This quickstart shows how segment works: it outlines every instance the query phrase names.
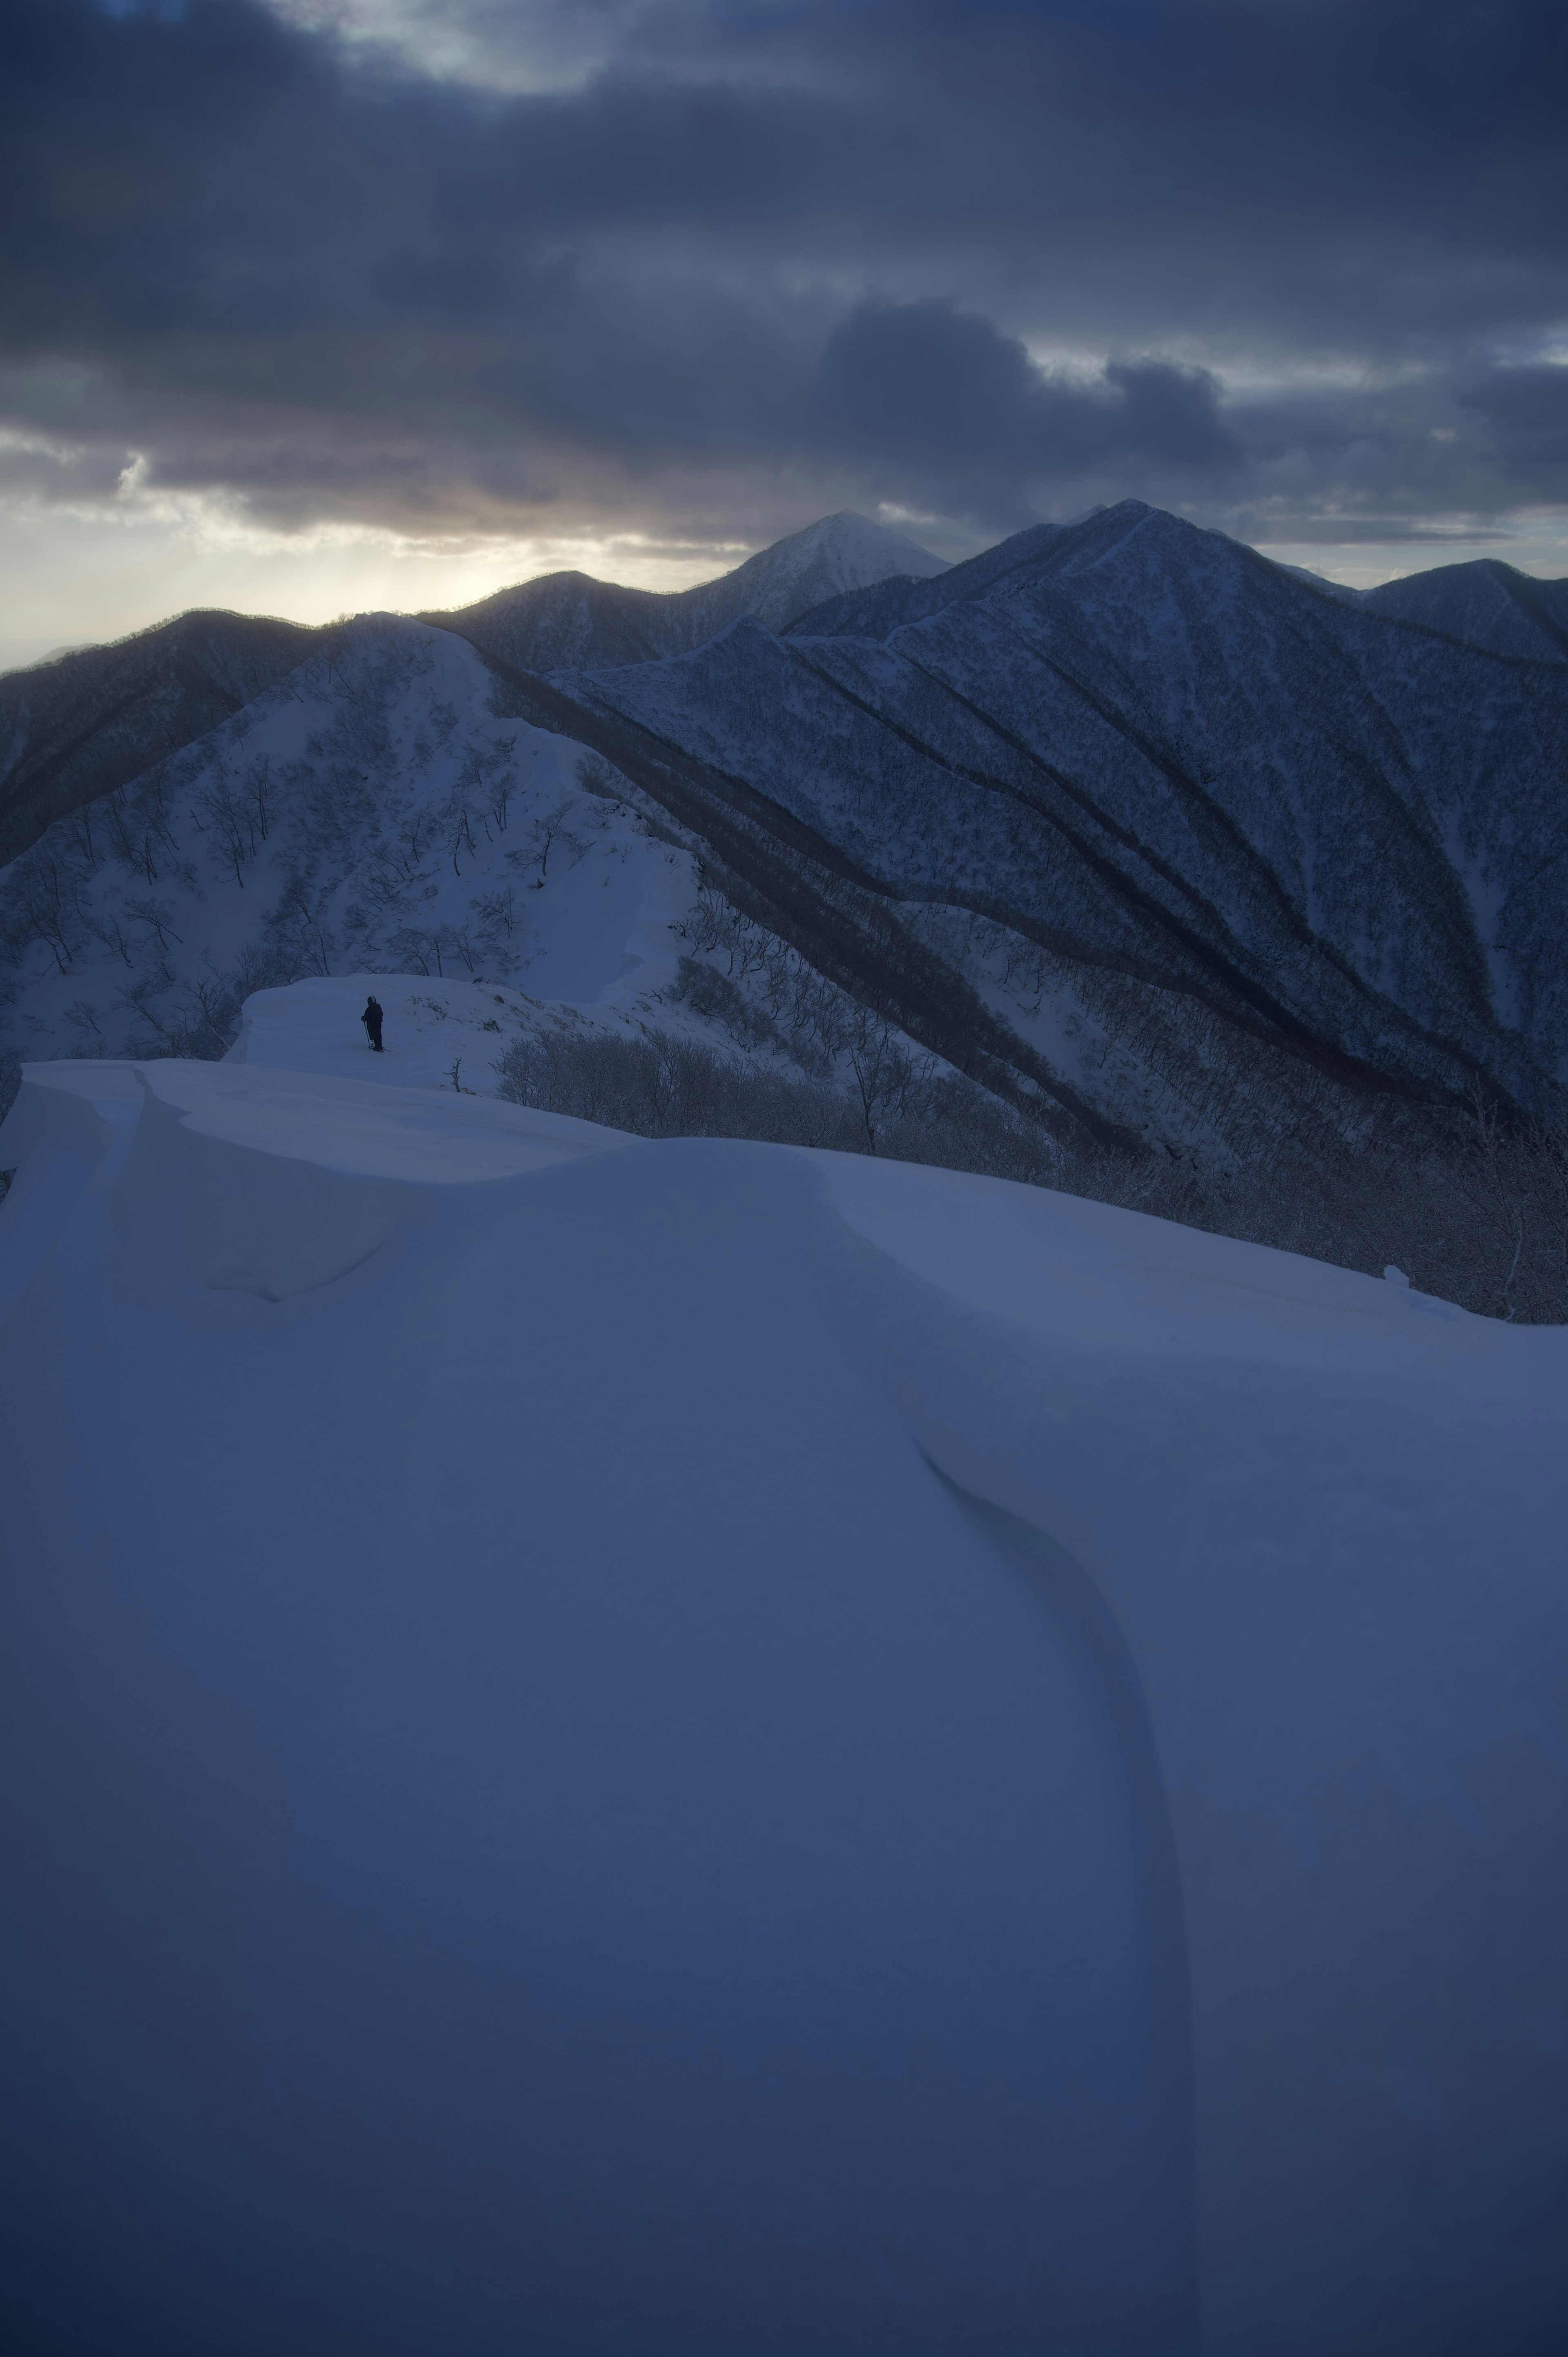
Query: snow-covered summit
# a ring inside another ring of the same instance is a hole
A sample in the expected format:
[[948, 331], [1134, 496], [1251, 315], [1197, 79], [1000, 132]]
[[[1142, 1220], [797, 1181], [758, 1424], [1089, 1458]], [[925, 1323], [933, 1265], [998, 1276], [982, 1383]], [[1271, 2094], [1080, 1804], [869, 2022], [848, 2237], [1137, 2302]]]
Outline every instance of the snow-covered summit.
[[947, 571], [944, 562], [903, 536], [852, 511], [842, 511], [782, 539], [718, 578], [681, 592], [662, 593], [629, 589], [575, 572], [552, 575], [500, 591], [467, 608], [424, 618], [469, 640], [488, 659], [535, 672], [641, 662], [689, 651], [748, 613], [777, 631], [825, 599], [904, 576], [922, 580]]
[[[738, 869], [740, 824], [756, 829], [746, 881], [798, 923], [808, 885], [819, 890], [820, 925], [838, 924], [844, 862], [919, 939], [881, 963], [876, 988], [912, 1009], [906, 1026], [961, 1066], [982, 1038], [918, 1028], [908, 980], [916, 956], [940, 952], [1007, 1022], [984, 1041], [1052, 1097], [1208, 1151], [1234, 1117], [1287, 1129], [1337, 1095], [1336, 1125], [1365, 1089], [1458, 1102], [1477, 1074], [1504, 1106], [1550, 1114], [1568, 1052], [1568, 976], [1556, 884], [1566, 845], [1561, 748], [1568, 699], [1563, 665], [1514, 662], [1358, 599], [1328, 597], [1236, 543], [1131, 500], [1069, 527], [1037, 526], [928, 581], [895, 580], [826, 601], [786, 633], [714, 639], [680, 661], [555, 678], [550, 726], [582, 729], [687, 814], [703, 808]], [[1539, 596], [1549, 621], [1552, 584], [1497, 585], [1489, 597]], [[1113, 1076], [1132, 1039], [1142, 1068], [1125, 1091]], [[1443, 612], [1467, 585], [1423, 576]], [[783, 857], [792, 865], [788, 894], [773, 883]], [[893, 921], [880, 909], [865, 947]]]
[[913, 542], [851, 510], [824, 518], [764, 550], [719, 580], [685, 593], [686, 610], [705, 637], [709, 615], [723, 616], [717, 628], [746, 612], [777, 632], [822, 600], [898, 576], [925, 580], [946, 572], [947, 564]]

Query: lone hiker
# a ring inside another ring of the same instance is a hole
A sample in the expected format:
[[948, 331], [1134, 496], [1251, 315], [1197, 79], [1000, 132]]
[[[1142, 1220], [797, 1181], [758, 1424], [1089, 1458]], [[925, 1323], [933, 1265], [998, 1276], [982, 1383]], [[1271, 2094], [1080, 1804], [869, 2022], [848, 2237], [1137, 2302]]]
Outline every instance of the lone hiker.
[[371, 1048], [377, 1052], [383, 1052], [382, 1033], [383, 1010], [372, 994], [368, 998], [361, 1018], [368, 1033]]

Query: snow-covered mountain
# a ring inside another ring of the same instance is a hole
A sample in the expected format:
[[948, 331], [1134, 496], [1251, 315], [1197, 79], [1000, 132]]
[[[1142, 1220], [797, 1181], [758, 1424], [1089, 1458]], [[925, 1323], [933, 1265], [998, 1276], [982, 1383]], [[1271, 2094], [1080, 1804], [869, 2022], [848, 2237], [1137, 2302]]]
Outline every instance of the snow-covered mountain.
[[1037, 528], [928, 583], [891, 582], [829, 602], [778, 638], [747, 622], [683, 659], [506, 689], [510, 707], [589, 739], [713, 848], [758, 919], [843, 958], [853, 931], [865, 977], [910, 1032], [961, 1065], [988, 1060], [998, 1083], [1101, 1119], [1191, 1139], [1232, 1140], [1257, 1118], [1352, 1120], [1358, 1096], [1461, 1096], [1477, 1076], [1506, 1103], [1539, 1110], [1568, 1074], [1568, 957], [1559, 911], [1568, 851], [1568, 680], [1561, 665], [1519, 662], [1321, 594], [1240, 545], [1129, 501], [1071, 529]]
[[600, 583], [579, 573], [555, 574], [495, 595], [468, 608], [422, 618], [466, 637], [494, 662], [535, 673], [571, 666], [596, 667], [657, 659], [696, 647], [746, 614], [779, 630], [828, 598], [897, 576], [926, 579], [946, 570], [942, 561], [895, 533], [849, 511], [826, 518], [773, 545], [716, 580], [675, 594], [637, 591]]
[[[231, 716], [334, 636], [333, 630], [221, 612], [195, 611], [106, 646], [74, 648], [0, 678], [0, 862], [27, 849], [50, 821], [123, 786]], [[507, 589], [464, 610], [424, 619], [466, 636], [495, 661], [533, 669], [634, 662], [690, 648], [747, 611], [778, 629], [828, 596], [902, 572], [923, 577], [943, 570], [941, 561], [899, 535], [849, 511], [821, 521], [763, 551], [721, 578], [682, 593], [646, 593], [566, 572]]]
[[[1130, 501], [1070, 528], [1035, 527], [962, 565], [839, 591], [777, 632], [749, 610], [891, 554], [832, 519], [706, 589], [660, 605], [694, 633], [719, 619], [718, 594], [748, 610], [690, 651], [595, 669], [520, 670], [469, 618], [364, 620], [311, 641], [306, 659], [205, 734], [59, 820], [0, 877], [9, 1000], [0, 1053], [222, 1052], [250, 990], [310, 974], [478, 975], [540, 1000], [701, 1031], [725, 1047], [823, 1066], [802, 977], [1060, 1133], [1156, 1143], [1220, 1162], [1283, 1132], [1312, 1152], [1416, 1103], [1461, 1103], [1476, 1085], [1505, 1109], [1549, 1114], [1568, 1074], [1568, 954], [1559, 913], [1568, 859], [1568, 667], [1456, 637], [1481, 610], [1441, 575], [1403, 586], [1412, 618], [1322, 590], [1236, 544]], [[72, 791], [104, 727], [89, 716]]]
[[[240, 713], [124, 791], [88, 804], [52, 830], [5, 874], [9, 922], [34, 934], [9, 1021], [11, 1049], [32, 1056], [224, 1053], [252, 992], [311, 975], [400, 974], [448, 1019], [484, 998], [478, 1024], [494, 1033], [555, 1024], [541, 1003], [603, 1004], [603, 1024], [624, 1034], [675, 979], [680, 926], [696, 894], [690, 855], [653, 835], [616, 796], [617, 780], [578, 744], [494, 716], [489, 673], [462, 639], [392, 618], [339, 631]], [[494, 1091], [494, 1071], [472, 1041], [466, 1085]], [[394, 1059], [409, 1051], [412, 1027], [399, 1025]]]
[[[1478, 1320], [1414, 1290], [1029, 1188], [850, 1155], [707, 1140], [650, 1145], [491, 1095], [513, 1056], [650, 1053], [650, 1033], [867, 1092], [866, 1042], [944, 1060], [960, 1105], [1009, 1103], [1059, 1135], [1164, 1144], [1221, 1162], [1283, 1132], [1310, 1151], [1478, 1082], [1506, 1107], [1549, 1110], [1568, 1072], [1568, 664], [1502, 641], [1530, 606], [1493, 576], [1401, 585], [1409, 612], [1345, 597], [1133, 502], [939, 573], [843, 586], [843, 534], [799, 551], [684, 651], [531, 671], [457, 628], [385, 616], [306, 636], [197, 621], [0, 683], [16, 813], [50, 822], [0, 874], [5, 1066], [29, 1066], [0, 1146], [0, 1389], [9, 1577], [0, 1587], [0, 1865], [14, 1925], [1, 1975], [0, 2217], [0, 2287], [37, 2348], [473, 2352], [940, 2357], [1063, 2348], [1124, 2357], [1362, 2357], [1370, 2349], [1545, 2350], [1563, 2310], [1564, 1910], [1563, 1332]], [[389, 1015], [382, 1058], [357, 1028], [368, 983]]]
[[519, 2350], [696, 2357], [1359, 2356], [1369, 2350], [1547, 2351], [1568, 2303], [1561, 2205], [1568, 2099], [1563, 1451], [1568, 1336], [1471, 1318], [1406, 1288], [1043, 1191], [948, 1172], [722, 1141], [649, 1144], [494, 1102], [339, 1073], [348, 982], [318, 979], [258, 1009], [243, 1061], [37, 1064], [0, 1142], [19, 1177], [0, 1213], [0, 1431], [5, 1445], [6, 1578], [0, 1584], [1, 2310], [16, 2349], [510, 2357]]
[[698, 644], [746, 613], [777, 632], [827, 598], [891, 578], [930, 578], [948, 569], [944, 562], [910, 540], [853, 511], [840, 511], [762, 551], [720, 580], [682, 593], [681, 610], [688, 646]]
[[1364, 606], [1379, 613], [1431, 629], [1462, 643], [1525, 661], [1568, 664], [1568, 581], [1541, 581], [1493, 558], [1439, 568], [1391, 582], [1361, 594]]
[[137, 778], [154, 762], [209, 732], [294, 669], [318, 640], [321, 633], [290, 622], [195, 611], [111, 646], [71, 651], [0, 679], [0, 862], [25, 851], [52, 821]]

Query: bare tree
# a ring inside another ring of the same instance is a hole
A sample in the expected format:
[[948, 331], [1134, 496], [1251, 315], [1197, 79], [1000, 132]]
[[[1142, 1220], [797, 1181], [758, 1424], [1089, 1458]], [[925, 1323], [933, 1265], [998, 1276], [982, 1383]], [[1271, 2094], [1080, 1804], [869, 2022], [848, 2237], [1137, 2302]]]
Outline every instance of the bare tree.
[[57, 969], [62, 975], [70, 970], [74, 955], [89, 931], [79, 902], [77, 881], [47, 836], [12, 865], [7, 879], [6, 900], [26, 938], [45, 942], [55, 961]]
[[248, 794], [235, 791], [223, 764], [218, 762], [191, 797], [194, 823], [201, 832], [211, 832], [225, 860], [231, 867], [237, 885], [243, 888], [243, 867], [246, 861], [255, 856], [257, 848], [257, 820], [253, 802]]
[[125, 935], [123, 925], [117, 918], [101, 918], [95, 928], [99, 939], [113, 953], [120, 957], [129, 969], [134, 963], [130, 943]]
[[488, 808], [499, 832], [506, 832], [510, 796], [516, 782], [515, 756], [516, 737], [512, 737], [499, 741], [491, 755], [486, 780]]
[[491, 894], [478, 896], [473, 904], [476, 914], [483, 926], [491, 935], [503, 934], [510, 939], [518, 923], [513, 888], [509, 883]]
[[160, 952], [166, 954], [170, 941], [180, 945], [182, 938], [173, 928], [172, 912], [166, 903], [148, 897], [126, 900], [124, 904], [126, 914], [135, 921], [145, 925], [156, 938]]
[[532, 827], [533, 847], [539, 861], [538, 887], [542, 888], [546, 880], [550, 854], [556, 843], [561, 842], [580, 853], [582, 847], [567, 828], [566, 822], [575, 811], [575, 804], [568, 798], [548, 813], [534, 820]]
[[274, 793], [269, 759], [263, 755], [249, 766], [242, 781], [242, 789], [255, 834], [263, 841], [267, 840]]
[[845, 1051], [862, 1115], [868, 1153], [876, 1154], [878, 1135], [892, 1118], [906, 1114], [918, 1080], [929, 1076], [929, 1059], [918, 1069], [897, 1034], [885, 1022], [861, 1008], [854, 1020]]

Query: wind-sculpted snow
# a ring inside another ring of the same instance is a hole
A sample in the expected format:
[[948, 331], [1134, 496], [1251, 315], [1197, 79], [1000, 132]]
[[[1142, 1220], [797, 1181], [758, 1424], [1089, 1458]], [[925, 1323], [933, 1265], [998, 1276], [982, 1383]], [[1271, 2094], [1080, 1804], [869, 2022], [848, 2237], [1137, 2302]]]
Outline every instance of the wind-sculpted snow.
[[0, 1405], [10, 1459], [5, 1621], [4, 2309], [16, 2346], [96, 2350], [682, 2351], [685, 2357], [950, 2357], [953, 2350], [1312, 2357], [1463, 2339], [1504, 2356], [1548, 2346], [1563, 2302], [1568, 1636], [1562, 1565], [1564, 1336], [1479, 1321], [1400, 1287], [1028, 1188], [777, 1147], [639, 1142], [489, 1102], [255, 1067], [79, 1062], [33, 1069], [0, 1144], [20, 1172], [0, 1216]]
[[[1560, 666], [1507, 661], [1329, 597], [1235, 544], [1130, 503], [1070, 532], [1041, 528], [929, 583], [877, 588], [814, 615], [782, 640], [746, 622], [688, 658], [633, 670], [557, 677], [556, 727], [576, 708], [651, 792], [676, 772], [689, 823], [703, 826], [703, 802], [898, 906], [900, 925], [949, 961], [1015, 1035], [971, 1039], [1062, 1101], [1176, 1133], [1225, 1120], [1205, 1099], [1206, 1038], [1225, 1040], [1234, 1095], [1296, 1109], [1320, 1082], [1457, 1099], [1479, 1075], [1507, 1103], [1540, 1112], [1568, 1065], [1568, 970], [1558, 909], [1568, 855], [1568, 681]], [[1132, 1098], [1104, 1049], [1129, 1032], [1145, 1043], [1145, 1071]]]

